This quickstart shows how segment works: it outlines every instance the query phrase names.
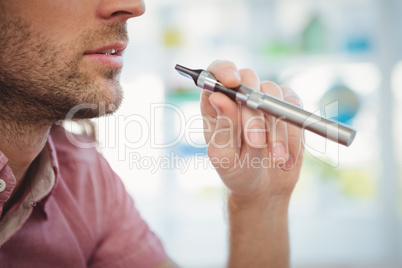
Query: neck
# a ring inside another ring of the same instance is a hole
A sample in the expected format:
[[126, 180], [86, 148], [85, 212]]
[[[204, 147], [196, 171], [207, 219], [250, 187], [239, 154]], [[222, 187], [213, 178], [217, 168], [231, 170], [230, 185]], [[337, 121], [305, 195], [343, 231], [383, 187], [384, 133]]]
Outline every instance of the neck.
[[28, 168], [44, 147], [52, 124], [50, 123], [37, 123], [28, 124], [25, 122], [24, 124], [12, 122], [0, 119], [0, 149], [8, 159], [8, 164], [14, 174], [17, 183], [13, 192], [14, 194], [23, 181], [24, 177], [28, 170]]

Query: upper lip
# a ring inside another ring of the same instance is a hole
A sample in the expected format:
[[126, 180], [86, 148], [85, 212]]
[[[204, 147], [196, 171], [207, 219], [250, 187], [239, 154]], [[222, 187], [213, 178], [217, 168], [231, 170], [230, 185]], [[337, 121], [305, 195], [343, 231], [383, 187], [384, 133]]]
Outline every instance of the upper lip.
[[116, 42], [116, 43], [97, 48], [93, 50], [86, 51], [85, 50], [84, 55], [90, 54], [94, 54], [99, 53], [103, 51], [110, 50], [114, 50], [114, 51], [113, 55], [117, 55], [121, 56], [123, 51], [124, 51], [127, 46], [127, 43], [125, 42]]

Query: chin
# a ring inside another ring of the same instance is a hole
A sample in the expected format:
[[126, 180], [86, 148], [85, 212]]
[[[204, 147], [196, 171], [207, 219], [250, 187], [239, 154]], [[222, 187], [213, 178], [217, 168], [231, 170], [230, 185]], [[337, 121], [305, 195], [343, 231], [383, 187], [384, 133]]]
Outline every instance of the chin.
[[110, 87], [107, 94], [94, 94], [89, 98], [80, 102], [71, 108], [66, 115], [65, 119], [70, 120], [89, 119], [101, 117], [107, 115], [113, 114], [120, 106], [122, 102], [123, 97], [123, 93], [120, 87], [119, 87], [110, 92]]

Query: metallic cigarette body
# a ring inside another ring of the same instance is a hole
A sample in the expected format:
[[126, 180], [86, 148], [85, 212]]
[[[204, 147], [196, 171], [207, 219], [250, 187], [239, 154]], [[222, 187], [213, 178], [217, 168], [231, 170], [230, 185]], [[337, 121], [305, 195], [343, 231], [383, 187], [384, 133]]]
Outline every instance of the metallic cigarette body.
[[185, 76], [193, 79], [197, 86], [202, 88], [211, 92], [220, 92], [226, 95], [234, 101], [242, 103], [253, 109], [263, 111], [263, 112], [274, 116], [280, 119], [317, 134], [323, 137], [339, 143], [346, 146], [350, 145], [354, 139], [356, 134], [356, 130], [348, 126], [338, 122], [324, 118], [315, 114], [308, 112], [297, 106], [261, 92], [241, 85], [236, 88], [228, 88], [216, 80], [214, 76], [209, 72], [205, 70], [195, 70], [189, 69], [180, 65], [176, 65], [175, 69], [181, 74]]

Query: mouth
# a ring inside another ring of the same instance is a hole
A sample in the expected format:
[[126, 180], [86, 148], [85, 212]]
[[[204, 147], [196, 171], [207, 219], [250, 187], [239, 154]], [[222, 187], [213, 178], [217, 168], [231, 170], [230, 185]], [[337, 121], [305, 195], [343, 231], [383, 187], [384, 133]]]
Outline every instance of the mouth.
[[94, 62], [102, 66], [109, 68], [119, 69], [123, 67], [123, 60], [122, 55], [127, 45], [127, 43], [121, 42], [99, 48], [89, 51], [84, 52], [84, 56], [93, 62]]
[[96, 52], [93, 54], [97, 54], [110, 55], [116, 55], [120, 52], [118, 50], [114, 49], [107, 49], [107, 50]]
[[128, 44], [124, 43], [120, 42], [122, 43], [117, 43], [110, 45], [105, 46], [91, 51], [88, 51], [84, 52], [84, 55], [98, 54], [102, 55], [113, 56], [122, 56], [123, 52]]

